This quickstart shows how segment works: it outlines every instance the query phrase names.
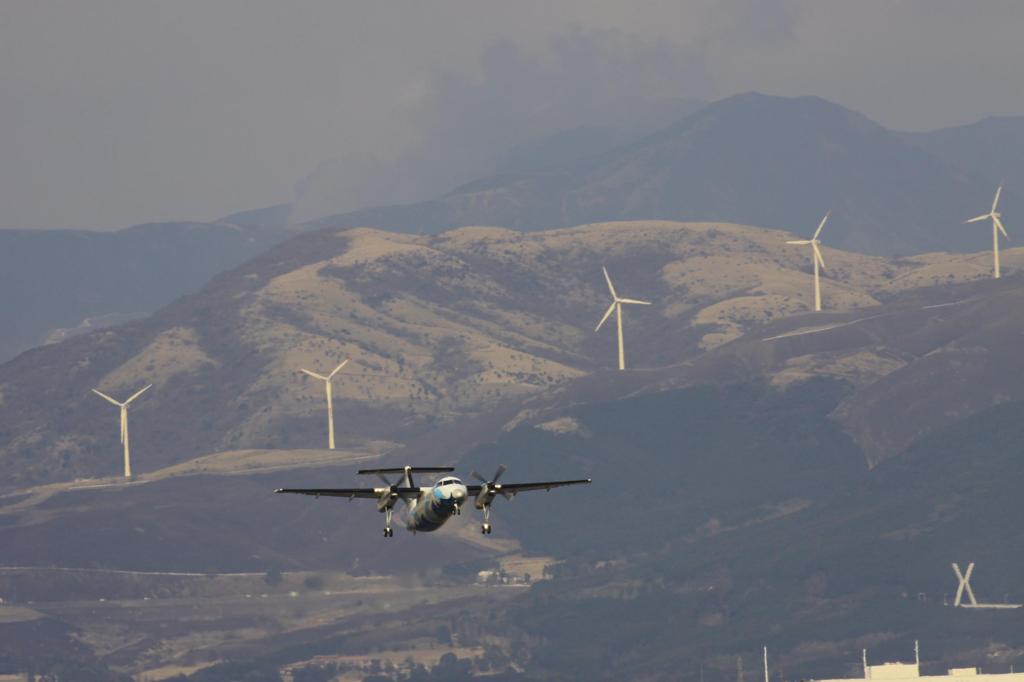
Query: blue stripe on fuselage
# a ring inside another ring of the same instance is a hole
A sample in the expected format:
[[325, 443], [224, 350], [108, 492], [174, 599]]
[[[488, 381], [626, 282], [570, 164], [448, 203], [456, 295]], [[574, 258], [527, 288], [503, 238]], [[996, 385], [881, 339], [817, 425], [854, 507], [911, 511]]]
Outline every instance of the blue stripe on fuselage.
[[450, 518], [455, 514], [457, 506], [465, 501], [467, 497], [466, 487], [457, 480], [434, 487], [430, 493], [420, 498], [411, 510], [406, 527], [410, 530], [418, 532], [430, 532], [438, 529]]
[[439, 529], [455, 512], [455, 502], [449, 499], [443, 500], [428, 498], [415, 506], [408, 525], [409, 529], [419, 532], [429, 532]]

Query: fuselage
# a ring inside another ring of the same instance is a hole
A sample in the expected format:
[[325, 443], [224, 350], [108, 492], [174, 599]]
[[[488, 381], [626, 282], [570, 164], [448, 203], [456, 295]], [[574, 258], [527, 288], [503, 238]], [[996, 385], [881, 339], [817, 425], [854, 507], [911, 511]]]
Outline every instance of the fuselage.
[[468, 496], [467, 488], [459, 479], [452, 477], [447, 477], [440, 480], [430, 488], [424, 489], [417, 500], [410, 504], [405, 527], [412, 532], [430, 532], [438, 529], [465, 504]]

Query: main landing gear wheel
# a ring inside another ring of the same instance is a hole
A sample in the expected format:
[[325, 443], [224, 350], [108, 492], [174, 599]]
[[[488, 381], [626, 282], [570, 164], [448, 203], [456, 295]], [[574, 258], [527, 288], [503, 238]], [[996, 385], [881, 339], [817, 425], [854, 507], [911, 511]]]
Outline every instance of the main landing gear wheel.
[[384, 537], [393, 537], [393, 529], [391, 528], [385, 528], [384, 531]]
[[487, 535], [491, 534], [491, 526], [489, 522], [491, 509], [490, 504], [485, 504], [482, 509], [484, 518], [482, 523], [481, 532], [483, 535]]

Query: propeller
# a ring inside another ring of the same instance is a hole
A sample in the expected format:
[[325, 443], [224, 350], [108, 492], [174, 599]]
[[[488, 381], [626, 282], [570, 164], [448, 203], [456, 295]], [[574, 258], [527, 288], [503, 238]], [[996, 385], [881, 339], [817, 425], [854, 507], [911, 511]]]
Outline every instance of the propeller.
[[378, 474], [379, 478], [388, 486], [388, 490], [382, 492], [378, 498], [377, 506], [378, 511], [382, 512], [387, 509], [394, 506], [398, 498], [398, 493], [397, 486], [393, 484], [382, 474]]
[[471, 476], [482, 483], [481, 488], [475, 499], [475, 508], [481, 509], [490, 504], [494, 497], [499, 493], [504, 495], [507, 499], [511, 499], [511, 495], [507, 493], [503, 493], [501, 484], [497, 482], [503, 474], [508, 468], [502, 463], [498, 467], [492, 479], [488, 481], [475, 470], [471, 472]]

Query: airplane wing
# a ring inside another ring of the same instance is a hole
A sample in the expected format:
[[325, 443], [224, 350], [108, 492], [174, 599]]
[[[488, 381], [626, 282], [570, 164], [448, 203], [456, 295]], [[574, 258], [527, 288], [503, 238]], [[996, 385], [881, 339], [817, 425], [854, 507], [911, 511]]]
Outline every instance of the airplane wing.
[[[378, 499], [383, 494], [388, 492], [389, 488], [380, 487], [378, 488], [334, 488], [312, 489], [276, 489], [274, 493], [289, 493], [316, 496], [335, 497], [369, 499]], [[413, 488], [397, 488], [396, 492], [402, 497], [417, 496], [422, 492], [419, 487]]]
[[[496, 493], [514, 495], [520, 492], [535, 490], [551, 490], [552, 488], [591, 483], [591, 479], [579, 479], [575, 480], [552, 481], [528, 483], [498, 484], [494, 487]], [[483, 486], [479, 485], [467, 485], [468, 495], [473, 496], [479, 494]]]

